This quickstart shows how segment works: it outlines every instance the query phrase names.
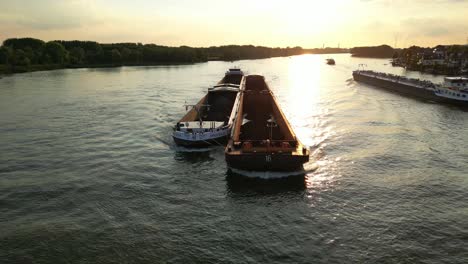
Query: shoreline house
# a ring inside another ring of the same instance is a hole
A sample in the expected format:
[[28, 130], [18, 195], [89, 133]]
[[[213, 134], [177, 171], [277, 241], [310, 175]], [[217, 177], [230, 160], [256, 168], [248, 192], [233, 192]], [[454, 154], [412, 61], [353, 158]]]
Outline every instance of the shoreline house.
[[424, 66], [433, 66], [444, 65], [446, 62], [447, 57], [446, 48], [443, 46], [438, 46], [431, 50], [426, 50], [421, 54], [421, 58], [418, 62], [419, 65]]
[[464, 68], [468, 67], [468, 52], [463, 50], [468, 49], [468, 45], [462, 46], [447, 46], [439, 45], [431, 50], [425, 50], [422, 54], [418, 54], [420, 58], [417, 65], [424, 66], [442, 66], [446, 68]]

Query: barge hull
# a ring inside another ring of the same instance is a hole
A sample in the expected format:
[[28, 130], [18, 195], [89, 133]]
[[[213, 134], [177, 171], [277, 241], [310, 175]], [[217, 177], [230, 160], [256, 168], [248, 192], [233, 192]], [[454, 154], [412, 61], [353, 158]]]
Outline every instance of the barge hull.
[[393, 91], [393, 92], [409, 96], [416, 98], [421, 98], [426, 100], [437, 101], [441, 101], [441, 98], [435, 95], [433, 90], [423, 89], [424, 88], [419, 88], [403, 83], [396, 82], [366, 75], [357, 73], [353, 73], [354, 80], [375, 86], [382, 89]]
[[309, 161], [309, 150], [302, 145], [297, 139], [295, 134], [285, 116], [281, 110], [273, 94], [265, 81], [263, 76], [257, 75], [251, 75], [244, 77], [234, 122], [234, 126], [231, 133], [231, 137], [225, 150], [225, 158], [229, 168], [247, 171], [297, 171], [303, 169], [303, 164]]
[[258, 154], [253, 153], [253, 154], [234, 155], [230, 155], [227, 153], [225, 157], [228, 167], [242, 170], [253, 171], [294, 171], [298, 170], [303, 169], [303, 164], [309, 161], [309, 156], [297, 156], [289, 154], [282, 154], [274, 153], [268, 154], [264, 153]]
[[178, 138], [173, 136], [173, 139], [175, 143], [179, 146], [185, 147], [188, 148], [197, 148], [215, 146], [224, 146], [228, 141], [228, 136], [224, 136], [216, 138], [212, 138], [207, 140], [186, 140]]

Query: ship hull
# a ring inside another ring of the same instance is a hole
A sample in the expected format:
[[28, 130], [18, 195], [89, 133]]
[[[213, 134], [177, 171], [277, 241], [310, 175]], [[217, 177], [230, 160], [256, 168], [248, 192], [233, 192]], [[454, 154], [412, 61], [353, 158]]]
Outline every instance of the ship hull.
[[407, 84], [399, 82], [383, 79], [354, 72], [353, 75], [354, 80], [368, 84], [376, 87], [382, 89], [421, 100], [443, 103], [454, 105], [467, 107], [468, 103], [465, 101], [456, 100], [439, 96], [435, 94], [434, 90], [421, 88]]
[[228, 152], [225, 157], [228, 167], [247, 171], [295, 171], [303, 169], [303, 164], [309, 161], [309, 156], [293, 156], [289, 154], [278, 154], [274, 153], [268, 154], [269, 153], [251, 154], [235, 155], [231, 155], [230, 156]]
[[415, 87], [407, 84], [394, 82], [389, 80], [381, 79], [361, 74], [357, 73], [353, 73], [354, 80], [372, 85], [376, 87], [412, 97], [424, 99], [429, 100], [435, 100], [433, 101], [439, 100], [439, 97], [435, 95], [433, 90], [429, 90]]
[[214, 146], [223, 146], [227, 143], [228, 139], [228, 138], [227, 134], [226, 136], [216, 137], [218, 138], [212, 138], [204, 140], [190, 140], [178, 138], [174, 136], [173, 137], [174, 142], [179, 146], [189, 148], [200, 148]]
[[297, 171], [303, 169], [303, 164], [309, 161], [309, 150], [299, 142], [290, 125], [276, 101], [275, 97], [266, 83], [263, 76], [257, 75], [245, 76], [242, 83], [242, 87], [239, 99], [236, 103], [237, 106], [235, 119], [231, 134], [231, 137], [225, 149], [225, 159], [229, 168], [247, 171], [277, 171], [286, 172]]

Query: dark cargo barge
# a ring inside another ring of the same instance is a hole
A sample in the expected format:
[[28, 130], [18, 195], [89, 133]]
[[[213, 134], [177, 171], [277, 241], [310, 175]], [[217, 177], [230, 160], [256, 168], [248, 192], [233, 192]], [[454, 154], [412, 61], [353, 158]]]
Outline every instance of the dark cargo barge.
[[357, 71], [353, 71], [353, 76], [354, 80], [372, 85], [380, 88], [416, 98], [437, 102], [453, 104], [457, 105], [468, 106], [468, 78], [460, 77], [445, 77], [443, 84], [435, 84], [429, 81], [409, 78], [392, 74], [377, 72], [366, 70], [359, 70]]
[[250, 171], [293, 171], [300, 170], [305, 162], [309, 162], [309, 150], [298, 141], [291, 127], [280, 108], [274, 96], [265, 81], [263, 76], [257, 75], [251, 75], [244, 77], [241, 86], [240, 97], [236, 100], [235, 107], [236, 115], [230, 139], [225, 150], [225, 156], [228, 166], [231, 168]]

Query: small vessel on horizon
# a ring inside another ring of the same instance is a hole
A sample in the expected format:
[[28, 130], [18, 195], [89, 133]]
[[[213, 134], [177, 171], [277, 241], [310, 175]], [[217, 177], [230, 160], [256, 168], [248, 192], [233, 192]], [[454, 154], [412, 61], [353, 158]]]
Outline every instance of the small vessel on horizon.
[[335, 65], [335, 60], [332, 58], [328, 58], [327, 60], [326, 58], [326, 63], [329, 65]]
[[231, 118], [231, 112], [235, 101], [238, 94], [241, 81], [244, 74], [239, 68], [232, 68], [227, 71], [222, 79], [215, 86], [208, 88], [207, 94], [194, 105], [185, 105], [186, 109], [190, 109], [180, 120], [174, 127], [173, 138], [177, 145], [187, 147], [204, 147], [214, 145], [221, 145], [225, 144], [230, 134], [234, 116]]
[[443, 83], [437, 84], [426, 80], [422, 80], [380, 72], [376, 72], [368, 70], [357, 70], [352, 72], [354, 80], [373, 85], [377, 87], [410, 96], [437, 102], [453, 104], [457, 105], [468, 106], [468, 78], [464, 77], [445, 77]]
[[225, 156], [227, 164], [231, 168], [249, 171], [296, 171], [301, 169], [304, 163], [309, 161], [309, 151], [297, 138], [291, 127], [280, 108], [272, 92], [265, 81], [263, 76], [259, 75], [250, 75], [244, 77], [241, 85], [240, 95], [236, 100], [233, 112], [236, 113], [231, 136], [225, 149]]

